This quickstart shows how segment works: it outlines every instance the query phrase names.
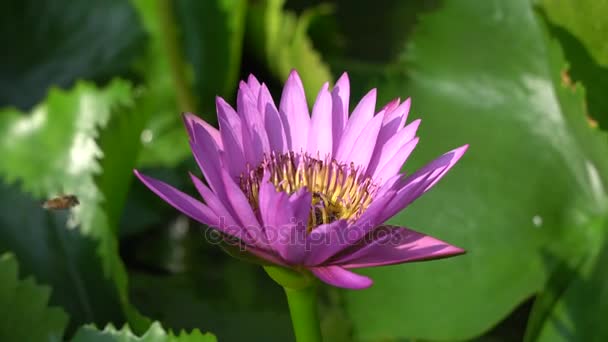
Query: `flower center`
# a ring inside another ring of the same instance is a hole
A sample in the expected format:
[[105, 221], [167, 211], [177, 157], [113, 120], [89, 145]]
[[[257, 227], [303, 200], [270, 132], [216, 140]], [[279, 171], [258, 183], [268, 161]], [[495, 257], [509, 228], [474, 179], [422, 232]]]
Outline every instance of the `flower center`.
[[292, 152], [277, 154], [273, 153], [269, 156], [265, 156], [260, 165], [241, 175], [240, 185], [254, 208], [258, 208], [258, 200], [259, 184], [265, 173], [270, 175], [270, 180], [278, 191], [282, 191], [291, 194], [305, 186], [312, 194], [312, 200], [308, 228], [309, 232], [315, 227], [341, 219], [352, 220], [357, 219], [371, 203], [377, 188], [370, 176], [365, 176], [361, 169], [352, 165], [342, 164], [331, 158], [320, 159], [314, 158], [307, 154], [299, 154]]

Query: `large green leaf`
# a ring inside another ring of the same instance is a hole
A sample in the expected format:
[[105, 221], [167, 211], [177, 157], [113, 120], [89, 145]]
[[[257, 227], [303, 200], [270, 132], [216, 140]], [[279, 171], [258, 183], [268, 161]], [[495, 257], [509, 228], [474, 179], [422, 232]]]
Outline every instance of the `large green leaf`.
[[[5, 109], [0, 116], [0, 152], [4, 158], [0, 168], [0, 173], [8, 182], [19, 181], [25, 191], [42, 198], [61, 193], [76, 194], [80, 200], [80, 205], [74, 209], [72, 223], [80, 225], [81, 231], [99, 241], [97, 252], [100, 258], [102, 274], [113, 282], [124, 310], [131, 316], [135, 315], [130, 309], [127, 298], [125, 270], [119, 257], [115, 230], [119, 208], [108, 206], [103, 202], [123, 201], [124, 189], [113, 189], [114, 185], [122, 186], [128, 181], [127, 177], [110, 181], [107, 177], [96, 178], [103, 172], [102, 166], [119, 174], [130, 173], [130, 164], [115, 155], [125, 152], [124, 157], [133, 156], [127, 147], [123, 150], [110, 146], [107, 141], [102, 145], [109, 150], [102, 151], [96, 141], [100, 134], [100, 128], [106, 127], [112, 116], [129, 115], [133, 103], [131, 86], [123, 81], [115, 81], [103, 89], [98, 89], [88, 83], [79, 83], [69, 92], [53, 88], [45, 102], [35, 107], [30, 114], [24, 114], [12, 109]], [[124, 137], [125, 133], [119, 124], [116, 133]], [[107, 151], [109, 160], [99, 163], [98, 159], [103, 158]], [[12, 228], [7, 234], [19, 234], [19, 230]], [[104, 209], [109, 209], [112, 216], [108, 216]], [[132, 142], [125, 141], [125, 146], [130, 146]], [[53, 247], [48, 252], [58, 252]], [[23, 253], [35, 253], [27, 250]]]
[[35, 284], [32, 278], [20, 280], [18, 276], [18, 267], [17, 262], [12, 254], [1, 254], [0, 260], [0, 340], [5, 341], [59, 341], [62, 337], [68, 318], [63, 310], [47, 306], [48, 299], [51, 291], [48, 287]]
[[53, 287], [50, 303], [64, 308], [71, 316], [70, 331], [85, 323], [105, 324], [109, 322], [122, 323], [124, 318], [117, 289], [110, 279], [105, 276], [101, 261], [97, 254], [98, 244], [93, 238], [83, 236], [78, 229], [66, 227], [68, 212], [49, 212], [41, 207], [41, 203], [20, 192], [16, 187], [0, 184], [0, 252], [10, 251], [16, 255], [20, 262], [22, 273], [35, 276], [38, 280]]
[[6, 52], [0, 55], [0, 106], [13, 105], [26, 110], [44, 98], [49, 86], [54, 85], [68, 87], [79, 78], [106, 81], [115, 75], [127, 72], [133, 60], [141, 50], [143, 34], [133, 10], [124, 0], [97, 0], [82, 2], [75, 2], [63, 0], [9, 0], [1, 2], [0, 11], [0, 45], [6, 47]]
[[283, 9], [285, 0], [263, 0], [250, 4], [246, 35], [247, 47], [255, 53], [260, 62], [268, 67], [275, 77], [285, 80], [292, 69], [299, 69], [309, 103], [313, 102], [322, 84], [332, 80], [332, 76], [328, 67], [323, 61], [320, 54], [315, 50], [310, 39], [307, 34], [307, 30], [313, 17], [329, 10], [328, 6], [321, 6], [307, 10], [298, 17], [293, 13]]
[[606, 55], [608, 51], [608, 43], [605, 38], [605, 34], [608, 33], [608, 25], [605, 19], [608, 14], [608, 1], [603, 0], [597, 1], [571, 1], [567, 0], [547, 1], [537, 1], [544, 17], [550, 24], [552, 34], [559, 39], [569, 64], [569, 70], [564, 72], [564, 81], [569, 83], [582, 82], [586, 90], [586, 106], [590, 116], [596, 120], [603, 129], [608, 129], [608, 99], [605, 95], [608, 87], [608, 59]]
[[[606, 266], [608, 262], [608, 238], [602, 244], [600, 238], [596, 246], [591, 246], [583, 264], [577, 270], [565, 290], [552, 307], [537, 335], [538, 339], [530, 339], [529, 341], [549, 342], [572, 341], [580, 341], [599, 342], [608, 340], [608, 326], [604, 323], [608, 313], [608, 270]], [[547, 296], [553, 296], [549, 291], [540, 295], [539, 300], [543, 300]], [[601, 222], [598, 228], [606, 230], [606, 222]]]
[[597, 63], [608, 68], [608, 42], [605, 37], [608, 35], [608, 22], [605, 20], [608, 13], [608, 0], [535, 0], [543, 9], [546, 14], [551, 21], [564, 28], [581, 41], [583, 45]]
[[146, 332], [140, 336], [135, 335], [128, 326], [124, 326], [122, 329], [118, 330], [114, 327], [109, 325], [101, 331], [91, 326], [87, 326], [80, 329], [77, 333], [72, 342], [215, 342], [216, 338], [212, 334], [208, 333], [203, 334], [197, 328], [189, 333], [183, 331], [176, 335], [172, 331], [166, 332], [159, 322], [154, 322]]
[[541, 289], [554, 264], [544, 265], [543, 252], [555, 255], [556, 260], [566, 260], [584, 250], [594, 235], [586, 228], [595, 217], [605, 215], [607, 204], [606, 190], [608, 145], [606, 137], [589, 127], [584, 112], [582, 88], [562, 85], [561, 76], [566, 62], [554, 45], [549, 44], [545, 31], [528, 1], [476, 1], [444, 2], [437, 12], [423, 16], [402, 59], [382, 69], [372, 66], [363, 72], [353, 75], [354, 89], [377, 85], [382, 101], [398, 96], [412, 96], [414, 117], [422, 113], [421, 141], [405, 170], [413, 170], [450, 148], [469, 143], [471, 147], [460, 163], [430, 192], [392, 220], [392, 223], [417, 229], [467, 249], [468, 254], [454, 259], [365, 270], [376, 282], [370, 290], [346, 293], [346, 308], [354, 322], [355, 333], [360, 339], [369, 340], [385, 337], [409, 337], [433, 339], [464, 339], [480, 334], [494, 325], [525, 299]]

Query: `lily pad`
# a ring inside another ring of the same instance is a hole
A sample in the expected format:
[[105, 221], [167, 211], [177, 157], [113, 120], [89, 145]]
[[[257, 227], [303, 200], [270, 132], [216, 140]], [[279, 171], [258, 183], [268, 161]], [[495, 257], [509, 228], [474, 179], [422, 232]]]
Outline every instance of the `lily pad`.
[[393, 219], [391, 223], [419, 230], [466, 249], [467, 255], [452, 259], [371, 269], [364, 272], [376, 281], [370, 290], [345, 293], [347, 311], [354, 322], [355, 335], [364, 340], [387, 338], [466, 339], [482, 334], [506, 316], [520, 303], [540, 290], [554, 265], [545, 265], [542, 254], [548, 251], [561, 260], [584, 252], [593, 235], [587, 228], [593, 219], [606, 214], [608, 168], [606, 136], [589, 127], [584, 109], [582, 88], [562, 84], [561, 76], [566, 63], [557, 43], [549, 40], [543, 21], [536, 17], [530, 1], [477, 1], [444, 2], [437, 11], [420, 17], [411, 40], [400, 59], [382, 67], [370, 66], [364, 74], [354, 75], [356, 89], [378, 86], [381, 103], [398, 96], [412, 96], [413, 118], [422, 117], [421, 142], [404, 169], [409, 172], [452, 148], [469, 142], [470, 148], [458, 165], [429, 193]]

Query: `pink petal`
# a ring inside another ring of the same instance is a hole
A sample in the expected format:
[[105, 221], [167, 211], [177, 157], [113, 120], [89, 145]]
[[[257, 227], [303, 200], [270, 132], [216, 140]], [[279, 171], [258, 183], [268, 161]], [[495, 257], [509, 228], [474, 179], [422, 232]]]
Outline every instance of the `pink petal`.
[[455, 164], [462, 156], [469, 145], [464, 145], [441, 156], [406, 178], [404, 180], [394, 199], [386, 207], [381, 215], [380, 220], [384, 222], [402, 210], [435, 185]]
[[377, 115], [369, 122], [359, 136], [354, 144], [353, 149], [345, 160], [357, 166], [360, 166], [365, 169], [367, 168], [372, 157], [376, 143], [378, 133], [381, 127], [383, 117], [381, 115]]
[[316, 227], [308, 234], [306, 241], [306, 248], [307, 252], [303, 262], [304, 265], [309, 266], [316, 266], [321, 264], [335, 254], [339, 248], [345, 245], [345, 238], [344, 233], [348, 225], [347, 220], [339, 220]]
[[385, 116], [384, 127], [388, 128], [387, 134], [391, 135], [402, 129], [407, 119], [411, 106], [411, 98], [407, 98], [405, 101], [395, 108], [391, 110], [387, 109]]
[[352, 115], [347, 122], [343, 133], [341, 137], [337, 152], [335, 155], [338, 161], [350, 163], [349, 162], [348, 158], [351, 153], [358, 138], [374, 115], [374, 112], [376, 100], [376, 89], [372, 89], [359, 103], [354, 110]]
[[346, 268], [356, 268], [389, 265], [417, 261], [441, 258], [465, 253], [463, 249], [456, 247], [427, 235], [406, 228], [391, 226], [379, 226], [358, 245], [349, 254], [346, 250], [341, 257], [329, 262]]
[[187, 112], [183, 114], [183, 119], [187, 130], [190, 137], [194, 139], [194, 131], [193, 127], [196, 125], [202, 126], [209, 134], [213, 139], [220, 149], [223, 149], [223, 144], [221, 140], [220, 132], [214, 127], [209, 124], [199, 117], [192, 113]]
[[222, 200], [226, 198], [226, 194], [223, 188], [221, 178], [221, 172], [222, 164], [221, 151], [209, 133], [200, 125], [194, 124], [192, 127], [194, 139], [190, 139], [190, 146], [196, 161], [203, 173], [210, 187]]
[[230, 157], [224, 160], [226, 166], [233, 177], [238, 177], [245, 169], [246, 164], [243, 151], [242, 128], [241, 120], [238, 115], [230, 105], [225, 102], [222, 98], [216, 96], [216, 106], [220, 130], [221, 139], [223, 143], [225, 155]]
[[225, 192], [228, 194], [227, 199], [224, 203], [232, 208], [231, 212], [233, 213], [237, 222], [247, 233], [252, 240], [255, 246], [266, 249], [269, 248], [265, 233], [262, 229], [258, 220], [253, 211], [251, 205], [245, 195], [229, 174], [224, 170], [222, 173], [222, 180], [225, 187]]
[[346, 124], [348, 120], [349, 108], [349, 100], [350, 90], [349, 79], [347, 73], [343, 73], [332, 90], [332, 142], [333, 140], [332, 154], [336, 155], [341, 138]]
[[281, 118], [268, 89], [265, 84], [261, 84], [258, 100], [258, 110], [264, 115], [264, 123], [268, 138], [271, 150], [279, 152], [287, 152], [287, 142], [286, 135]]
[[221, 228], [221, 231], [230, 231], [232, 236], [235, 236], [246, 243], [255, 245], [254, 241], [251, 238], [236, 220], [234, 212], [230, 212], [231, 208], [227, 208], [209, 188], [196, 176], [190, 173], [190, 176], [194, 184], [205, 203], [219, 218], [220, 224], [216, 227]]
[[330, 285], [337, 287], [349, 289], [364, 289], [369, 287], [374, 283], [371, 279], [365, 276], [359, 275], [338, 266], [327, 266], [325, 267], [318, 267], [310, 268], [310, 271], [320, 280]]
[[374, 154], [369, 164], [367, 171], [375, 180], [385, 180], [395, 175], [393, 174], [384, 173], [380, 172], [385, 166], [388, 163], [393, 159], [395, 155], [399, 154], [401, 149], [405, 148], [407, 144], [411, 142], [415, 135], [421, 121], [419, 119], [414, 121], [404, 128], [395, 133], [386, 141], [381, 145], [379, 138], [375, 148]]
[[265, 177], [260, 185], [259, 200], [260, 215], [263, 222], [265, 233], [271, 247], [276, 252], [289, 264], [300, 264], [305, 252], [305, 240], [307, 235], [308, 215], [312, 198], [312, 194], [304, 188], [291, 195], [281, 191], [277, 191], [274, 185]]
[[280, 103], [279, 110], [283, 124], [285, 128], [288, 145], [291, 151], [300, 152], [306, 150], [310, 123], [310, 118], [306, 101], [304, 89], [298, 73], [294, 70], [290, 74], [284, 87]]
[[395, 150], [395, 153], [388, 158], [383, 164], [379, 166], [376, 172], [374, 173], [373, 178], [378, 180], [390, 178], [399, 173], [405, 162], [408, 158], [415, 148], [419, 140], [418, 138], [414, 138], [399, 148]]
[[259, 112], [257, 102], [257, 96], [252, 93], [247, 84], [241, 81], [237, 98], [237, 110], [241, 117], [244, 124], [242, 132], [243, 134], [243, 148], [246, 161], [251, 165], [258, 165], [262, 160], [264, 154], [270, 154], [270, 148], [264, 124], [263, 115]]
[[261, 84], [253, 74], [250, 74], [248, 77], [247, 85], [251, 90], [252, 94], [258, 94], [260, 89]]
[[166, 202], [181, 212], [199, 222], [209, 226], [215, 227], [224, 233], [234, 237], [239, 238], [240, 233], [233, 230], [226, 230], [222, 224], [221, 219], [210, 208], [199, 201], [186, 194], [163, 182], [144, 175], [134, 170], [135, 175], [151, 190]]
[[325, 83], [319, 93], [313, 107], [310, 131], [309, 133], [307, 150], [313, 157], [318, 155], [321, 159], [332, 155], [332, 102], [331, 95], [328, 90], [329, 84]]

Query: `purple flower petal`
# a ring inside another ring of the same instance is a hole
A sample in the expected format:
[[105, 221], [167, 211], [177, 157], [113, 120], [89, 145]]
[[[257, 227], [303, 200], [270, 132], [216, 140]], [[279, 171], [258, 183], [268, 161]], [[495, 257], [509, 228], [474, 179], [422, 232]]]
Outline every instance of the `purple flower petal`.
[[302, 263], [307, 266], [316, 266], [321, 264], [335, 254], [338, 249], [346, 244], [345, 232], [348, 225], [347, 220], [338, 220], [331, 223], [321, 225], [313, 229], [308, 235], [306, 239], [306, 255]]
[[319, 156], [321, 159], [332, 155], [332, 102], [331, 95], [328, 90], [329, 85], [326, 82], [321, 89], [314, 104], [312, 114], [311, 125], [309, 134], [307, 151], [313, 156]]
[[258, 100], [258, 109], [264, 116], [264, 124], [268, 137], [271, 150], [280, 153], [287, 152], [287, 142], [286, 135], [281, 118], [272, 98], [270, 93], [265, 84], [261, 84]]
[[371, 119], [373, 119], [376, 100], [376, 89], [372, 89], [369, 93], [364, 96], [354, 110], [352, 115], [347, 122], [343, 133], [341, 137], [337, 152], [334, 157], [339, 161], [349, 163], [348, 158], [354, 148], [355, 143]]
[[196, 161], [203, 173], [211, 189], [223, 200], [226, 198], [226, 193], [223, 189], [221, 177], [222, 161], [220, 155], [221, 151], [211, 136], [202, 126], [195, 123], [192, 127], [194, 139], [190, 139], [190, 146]]
[[241, 117], [244, 124], [242, 132], [243, 134], [243, 148], [246, 161], [251, 165], [258, 165], [262, 160], [264, 154], [270, 154], [270, 147], [265, 128], [262, 114], [259, 112], [257, 104], [257, 93], [254, 95], [248, 85], [241, 81], [237, 97], [237, 110]]
[[312, 242], [307, 243], [307, 248], [310, 252], [305, 259], [304, 264], [307, 266], [312, 266], [323, 265], [327, 260], [356, 243], [382, 222], [378, 220], [384, 209], [393, 198], [397, 191], [389, 191], [383, 196], [373, 201], [372, 203], [355, 223], [349, 224], [345, 220], [341, 220], [315, 228], [309, 235], [309, 240]]
[[468, 148], [468, 144], [446, 153], [411, 175], [405, 178], [393, 201], [385, 207], [379, 219], [384, 222], [406, 207], [427, 191], [439, 181], [455, 164], [462, 156]]
[[281, 191], [277, 191], [274, 185], [265, 177], [260, 185], [259, 200], [260, 215], [262, 219], [267, 239], [272, 249], [276, 251], [288, 264], [297, 265], [301, 262], [305, 252], [305, 242], [307, 234], [308, 216], [313, 195], [304, 188], [291, 195]]
[[343, 256], [330, 261], [330, 264], [338, 265], [345, 268], [356, 268], [389, 265], [417, 261], [441, 258], [466, 253], [463, 249], [451, 245], [427, 235], [406, 228], [391, 226], [382, 226], [374, 229], [362, 242], [343, 253]]
[[332, 151], [332, 155], [336, 155], [343, 132], [343, 131], [348, 120], [349, 108], [349, 100], [350, 90], [349, 79], [347, 73], [343, 73], [342, 75], [336, 83], [332, 91], [332, 137], [333, 144]]
[[259, 222], [252, 209], [251, 205], [243, 192], [226, 171], [222, 172], [222, 180], [225, 188], [225, 192], [228, 194], [227, 199], [224, 203], [228, 205], [232, 208], [231, 212], [234, 213], [234, 217], [240, 225], [247, 233], [254, 243], [255, 246], [265, 249], [269, 249], [268, 242]]
[[310, 268], [310, 271], [320, 280], [330, 285], [342, 288], [351, 289], [364, 289], [369, 287], [374, 283], [371, 279], [365, 276], [359, 275], [338, 266], [327, 266], [325, 267], [320, 267]]
[[[405, 159], [403, 161], [395, 173], [381, 172], [384, 167], [398, 154], [403, 154], [403, 152], [399, 152], [410, 143], [415, 136], [420, 120], [415, 120], [407, 126], [400, 130], [381, 146], [379, 141], [378, 141], [372, 158], [369, 164], [367, 171], [374, 179], [380, 181], [388, 179], [394, 176], [401, 168]], [[409, 152], [405, 157], [409, 156]]]
[[390, 178], [399, 173], [405, 162], [413, 151], [417, 144], [419, 140], [418, 138], [414, 138], [399, 148], [395, 150], [395, 153], [385, 160], [383, 164], [378, 167], [376, 172], [374, 173], [372, 177], [379, 180], [384, 179]]
[[397, 132], [402, 128], [403, 128], [408, 116], [411, 106], [411, 99], [407, 98], [404, 102], [397, 106], [391, 107], [386, 109], [385, 119], [383, 123], [383, 128], [386, 128], [386, 134], [393, 134]]
[[304, 89], [298, 73], [294, 70], [290, 74], [284, 87], [280, 103], [279, 110], [283, 124], [285, 128], [289, 147], [291, 151], [300, 152], [306, 150], [310, 123], [310, 117], [306, 101]]
[[377, 115], [368, 123], [357, 139], [353, 146], [353, 148], [346, 160], [355, 165], [363, 167], [365, 169], [367, 168], [372, 157], [376, 143], [377, 137], [380, 130], [383, 118], [381, 115]]
[[247, 85], [251, 90], [252, 94], [258, 94], [260, 89], [261, 84], [253, 74], [250, 74], [248, 77]]
[[221, 232], [230, 232], [230, 235], [238, 238], [246, 243], [254, 244], [253, 242], [246, 232], [236, 220], [234, 216], [208, 187], [196, 176], [190, 173], [190, 176], [194, 184], [205, 203], [214, 213], [219, 219], [218, 225], [212, 226], [220, 229]]
[[226, 166], [233, 177], [239, 176], [245, 169], [246, 164], [244, 156], [243, 147], [241, 121], [234, 109], [221, 98], [216, 96], [216, 107], [217, 111], [221, 137], [226, 155], [231, 157], [225, 159]]
[[270, 262], [270, 263], [286, 267], [290, 266], [284, 262], [279, 256], [275, 255], [273, 251], [268, 251], [261, 249], [253, 247], [250, 245], [246, 245], [248, 246], [244, 246], [246, 252], [250, 253], [260, 258]]
[[183, 114], [183, 119], [189, 136], [194, 140], [194, 126], [199, 125], [203, 127], [209, 134], [213, 139], [220, 149], [223, 149], [223, 145], [220, 134], [219, 130], [209, 124], [199, 117], [192, 113], [187, 112]]
[[[151, 190], [162, 199], [184, 214], [199, 222], [209, 226], [218, 227], [221, 231], [220, 219], [209, 207], [188, 195], [161, 181], [144, 175], [135, 170], [134, 171], [135, 175]], [[234, 237], [238, 237], [227, 231], [222, 231], [225, 233]]]

